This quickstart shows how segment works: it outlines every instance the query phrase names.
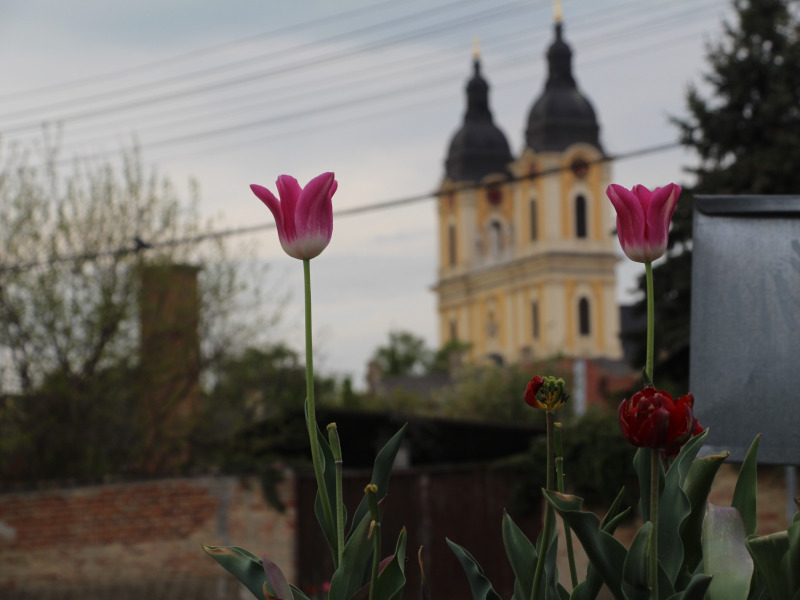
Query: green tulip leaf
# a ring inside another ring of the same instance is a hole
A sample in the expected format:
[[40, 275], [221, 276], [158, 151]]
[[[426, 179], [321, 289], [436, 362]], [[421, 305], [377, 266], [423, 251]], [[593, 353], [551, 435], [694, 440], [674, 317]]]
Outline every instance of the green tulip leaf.
[[741, 466], [733, 495], [732, 506], [738, 509], [743, 519], [746, 535], [755, 535], [757, 526], [757, 454], [761, 433], [754, 439]]
[[712, 580], [710, 576], [702, 574], [695, 574], [690, 580], [686, 588], [680, 592], [668, 597], [667, 600], [704, 600], [706, 592]]
[[787, 530], [764, 536], [751, 536], [747, 539], [746, 544], [760, 576], [769, 590], [771, 598], [778, 600], [790, 598], [789, 589], [789, 580], [787, 576], [781, 569], [781, 561], [788, 552], [789, 548], [789, 538]]
[[301, 590], [295, 586], [290, 584], [291, 589], [293, 594], [294, 600], [310, 600], [306, 594]]
[[392, 600], [401, 597], [406, 582], [404, 570], [405, 564], [406, 538], [406, 529], [403, 528], [398, 537], [394, 554], [390, 561], [379, 574], [374, 597], [378, 600]]
[[694, 460], [684, 480], [683, 488], [691, 506], [691, 514], [685, 519], [681, 532], [681, 537], [684, 548], [684, 569], [687, 574], [694, 572], [702, 557], [701, 534], [708, 496], [715, 477], [721, 465], [728, 456], [727, 452], [723, 454], [708, 456]]
[[600, 520], [593, 513], [581, 511], [582, 500], [577, 497], [544, 490], [545, 499], [552, 504], [555, 509], [576, 535], [581, 543], [589, 560], [616, 600], [625, 600], [621, 589], [622, 577], [622, 571], [626, 556], [626, 551], [623, 545], [610, 534], [600, 529]]
[[648, 571], [650, 552], [650, 540], [652, 533], [652, 522], [648, 521], [643, 524], [638, 531], [624, 560], [622, 588], [627, 600], [649, 600], [650, 594]]
[[537, 559], [537, 553], [533, 545], [525, 534], [518, 527], [506, 512], [502, 521], [502, 537], [508, 559], [515, 576], [514, 596], [515, 600], [530, 600], [533, 582], [533, 578]]
[[274, 596], [276, 596], [274, 589], [270, 589], [266, 574], [261, 560], [246, 550], [234, 546], [224, 547], [202, 545], [203, 550], [240, 581], [258, 600], [265, 600], [269, 597], [264, 593], [267, 591]]
[[[324, 487], [317, 489], [314, 506], [314, 511], [330, 550], [335, 564], [338, 558], [336, 517], [335, 510], [331, 516], [332, 521], [328, 522], [325, 516], [323, 506], [323, 494], [327, 497], [329, 506], [335, 507], [335, 489], [336, 483], [335, 464], [331, 450], [325, 435], [317, 427], [317, 436], [320, 458], [322, 465]], [[304, 412], [307, 428], [309, 427], [308, 404], [304, 402]]]
[[472, 595], [474, 600], [501, 600], [500, 596], [494, 589], [491, 583], [485, 575], [482, 569], [474, 557], [464, 548], [448, 539], [445, 540], [453, 551], [465, 570]]
[[345, 544], [343, 551], [341, 563], [332, 576], [329, 594], [329, 600], [349, 600], [368, 580], [368, 574], [373, 548], [372, 542], [368, 537], [371, 517], [368, 513], [362, 519]]
[[789, 527], [787, 531], [789, 542], [789, 549], [785, 558], [787, 562], [788, 573], [790, 581], [789, 583], [792, 593], [796, 595], [800, 590], [800, 521], [795, 521]]
[[293, 600], [293, 596], [290, 585], [282, 571], [277, 564], [266, 557], [262, 557], [262, 562], [263, 566], [269, 586], [274, 590], [273, 596], [280, 600]]
[[[407, 427], [407, 422], [398, 431], [384, 446], [376, 456], [370, 483], [378, 485], [377, 498], [384, 498], [388, 493], [391, 472], [398, 452], [402, 443]], [[365, 495], [358, 506], [353, 516], [353, 522], [350, 533], [347, 535], [352, 535], [354, 528], [365, 515], [369, 513], [369, 506]]]
[[733, 507], [720, 507], [709, 503], [702, 527], [702, 542], [704, 573], [713, 577], [708, 592], [710, 600], [747, 600], [754, 568], [753, 561], [747, 550], [744, 522], [738, 510]]
[[[640, 495], [640, 512], [643, 521], [650, 521], [650, 468], [651, 464], [650, 455], [651, 448], [639, 448], [635, 454], [634, 459], [634, 468], [638, 478]], [[660, 468], [659, 485], [659, 490], [663, 490], [665, 481], [663, 468]]]

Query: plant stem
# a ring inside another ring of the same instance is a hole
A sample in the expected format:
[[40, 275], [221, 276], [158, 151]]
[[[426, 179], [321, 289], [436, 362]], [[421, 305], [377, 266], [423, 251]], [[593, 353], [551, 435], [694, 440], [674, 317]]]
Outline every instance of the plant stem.
[[658, 600], [658, 529], [660, 466], [660, 451], [656, 448], [651, 448], [651, 469], [650, 476], [651, 480], [650, 503], [650, 521], [652, 524], [652, 529], [650, 538], [649, 577], [651, 592], [651, 600]]
[[[555, 517], [553, 507], [546, 501], [543, 528], [531, 593], [531, 600], [536, 600], [540, 598], [538, 591], [540, 587], [550, 540], [553, 530]], [[547, 467], [546, 488], [549, 491], [553, 489], [554, 480], [554, 440], [555, 416], [553, 411], [547, 410], [546, 415], [547, 430], [546, 428], [547, 452], [546, 463]], [[547, 597], [547, 589], [545, 584], [543, 599]]]
[[335, 504], [337, 543], [337, 551], [339, 563], [341, 563], [343, 554], [344, 542], [344, 534], [345, 516], [343, 498], [343, 460], [340, 441], [337, 428], [336, 423], [331, 423], [327, 426], [329, 438], [329, 443], [334, 460], [335, 470]]
[[646, 276], [647, 300], [647, 334], [646, 361], [645, 372], [651, 383], [653, 382], [654, 350], [654, 304], [653, 281], [652, 262], [645, 262]]
[[376, 591], [379, 572], [379, 568], [381, 560], [380, 552], [381, 552], [381, 522], [373, 520], [372, 523], [373, 549], [373, 559], [371, 577], [371, 581], [369, 591], [369, 600], [375, 600]]
[[[310, 259], [303, 259], [305, 299], [305, 338], [306, 360], [306, 386], [307, 390], [306, 405], [306, 416], [308, 433], [311, 447], [312, 461], [319, 495], [321, 499], [324, 517], [328, 527], [334, 527], [334, 522], [329, 497], [323, 474], [323, 468], [318, 439], [318, 430], [316, 418], [314, 392], [313, 361], [312, 332], [310, 270]], [[334, 564], [338, 566], [338, 556], [334, 556]]]
[[[563, 457], [562, 428], [559, 426], [555, 428], [555, 461], [557, 477], [557, 486], [559, 493], [564, 493], [564, 478]], [[578, 584], [578, 577], [575, 563], [573, 543], [571, 529], [567, 523], [562, 519], [564, 529], [567, 553], [573, 591]]]

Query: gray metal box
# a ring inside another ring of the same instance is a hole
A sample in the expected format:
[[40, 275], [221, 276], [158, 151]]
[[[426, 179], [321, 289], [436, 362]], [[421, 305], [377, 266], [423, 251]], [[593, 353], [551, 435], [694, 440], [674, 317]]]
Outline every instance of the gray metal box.
[[800, 465], [800, 196], [697, 196], [695, 200], [692, 269], [690, 388], [695, 397], [695, 414], [703, 426], [711, 427], [704, 453], [729, 450], [733, 461], [741, 461], [756, 434], [763, 433], [759, 451], [759, 463]]

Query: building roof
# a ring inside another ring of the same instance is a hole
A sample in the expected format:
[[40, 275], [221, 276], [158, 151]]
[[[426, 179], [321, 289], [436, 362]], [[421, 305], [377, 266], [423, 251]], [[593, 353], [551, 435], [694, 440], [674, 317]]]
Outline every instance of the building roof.
[[555, 39], [547, 51], [547, 58], [549, 70], [545, 88], [530, 110], [526, 133], [526, 145], [535, 152], [562, 151], [572, 144], [582, 142], [601, 148], [599, 140], [599, 127], [595, 113], [591, 103], [578, 89], [572, 73], [572, 51], [563, 38], [563, 27], [561, 22], [557, 22], [554, 27]]
[[456, 132], [451, 141], [445, 165], [447, 178], [454, 182], [471, 181], [479, 181], [484, 177], [491, 174], [509, 175], [508, 166], [513, 160], [505, 134], [494, 123], [488, 100], [489, 86], [480, 71], [480, 59], [475, 57], [473, 76], [466, 85], [467, 101], [467, 108], [461, 128]]

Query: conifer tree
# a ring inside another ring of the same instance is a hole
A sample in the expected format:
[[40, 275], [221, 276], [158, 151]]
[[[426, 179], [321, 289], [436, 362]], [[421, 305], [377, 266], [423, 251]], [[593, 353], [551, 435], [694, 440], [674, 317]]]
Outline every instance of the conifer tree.
[[[694, 185], [687, 185], [674, 216], [668, 259], [655, 268], [656, 338], [662, 353], [657, 359], [661, 365], [656, 370], [660, 379], [665, 378], [682, 394], [688, 389], [691, 279], [692, 194], [800, 194], [800, 18], [800, 3], [795, 0], [733, 0], [734, 18], [725, 23], [719, 40], [708, 45], [706, 59], [709, 67], [703, 78], [705, 87], [690, 86], [687, 93], [687, 117], [672, 117], [672, 122], [679, 128], [681, 143], [697, 153], [698, 163], [686, 170], [694, 175]], [[638, 286], [644, 291], [643, 275]], [[643, 301], [636, 309], [645, 310]]]

